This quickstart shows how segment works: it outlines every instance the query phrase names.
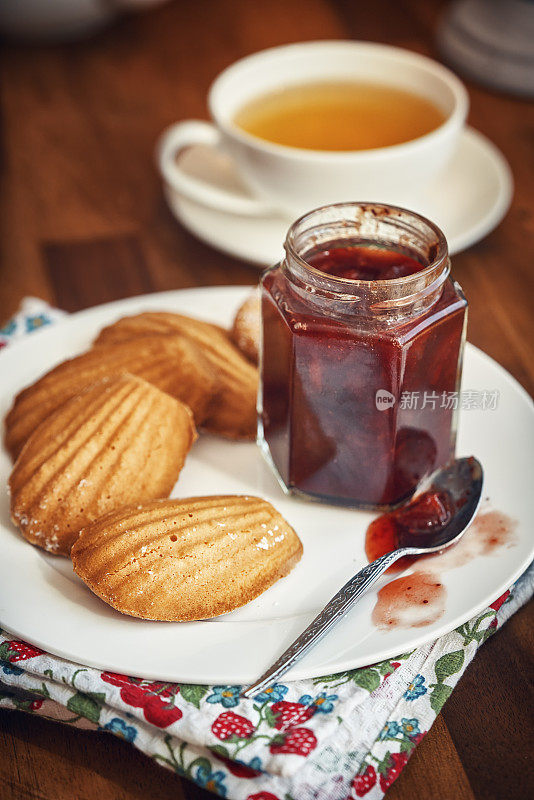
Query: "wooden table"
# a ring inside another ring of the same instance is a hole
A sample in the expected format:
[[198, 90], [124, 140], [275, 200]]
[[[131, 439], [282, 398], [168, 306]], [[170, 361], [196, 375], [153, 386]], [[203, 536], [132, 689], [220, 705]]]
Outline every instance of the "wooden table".
[[[153, 163], [153, 145], [161, 129], [178, 118], [206, 117], [205, 93], [213, 77], [234, 59], [265, 47], [298, 40], [322, 38], [358, 38], [388, 42], [433, 55], [434, 29], [444, 3], [425, 0], [355, 2], [351, 0], [271, 0], [264, 4], [235, 0], [181, 0], [147, 14], [124, 19], [92, 41], [57, 47], [6, 47], [1, 56], [3, 75], [1, 94], [3, 149], [3, 264], [0, 285], [0, 317], [8, 318], [25, 295], [36, 295], [71, 311], [135, 294], [200, 285], [254, 284], [258, 271], [208, 248], [181, 229], [167, 209]], [[530, 675], [533, 647], [532, 603], [484, 646], [387, 799], [512, 800], [533, 795], [531, 754], [534, 731]], [[453, 259], [453, 271], [470, 300], [469, 339], [499, 361], [531, 392], [534, 382], [532, 295], [533, 214], [532, 207], [532, 104], [469, 85], [471, 104], [470, 122], [494, 141], [511, 162], [517, 184], [513, 205], [504, 222], [488, 238]], [[117, 739], [75, 730], [13, 712], [0, 713], [0, 794], [3, 799], [82, 800], [131, 800], [138, 798], [207, 800], [210, 795], [167, 772]]]

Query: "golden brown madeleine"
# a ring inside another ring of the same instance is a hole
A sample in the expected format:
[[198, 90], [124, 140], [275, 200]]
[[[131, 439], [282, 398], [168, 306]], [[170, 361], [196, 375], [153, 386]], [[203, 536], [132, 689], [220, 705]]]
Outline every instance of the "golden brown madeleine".
[[114, 323], [102, 329], [100, 333], [95, 340], [94, 345], [107, 344], [143, 336], [160, 334], [178, 334], [186, 336], [199, 344], [208, 344], [216, 336], [228, 341], [228, 334], [223, 327], [188, 316], [166, 311], [154, 311], [121, 318]]
[[157, 336], [148, 336], [136, 342], [123, 341], [92, 349], [57, 366], [33, 384], [20, 392], [6, 418], [6, 446], [15, 459], [26, 440], [40, 423], [64, 402], [80, 392], [83, 387], [104, 377], [118, 375], [126, 372], [137, 375], [190, 406], [198, 424], [205, 418], [215, 390], [216, 378], [214, 371], [198, 347], [191, 340]]
[[259, 352], [261, 317], [261, 299], [259, 289], [255, 289], [247, 298], [237, 311], [231, 331], [232, 338], [237, 347], [241, 350], [249, 360], [256, 364], [259, 362]]
[[233, 439], [255, 439], [257, 424], [256, 404], [258, 387], [258, 369], [251, 364], [246, 359], [228, 339], [211, 342], [209, 349], [204, 347], [203, 352], [218, 377], [218, 387], [206, 418], [201, 425], [204, 430]]
[[166, 312], [147, 312], [138, 315], [121, 319], [112, 325], [103, 329], [95, 341], [97, 345], [159, 333], [185, 336], [197, 345], [217, 375], [218, 385], [211, 411], [202, 423], [203, 429], [232, 438], [254, 438], [256, 431], [256, 400], [258, 381], [258, 372], [232, 343], [228, 332], [215, 325], [182, 315]]
[[10, 476], [11, 512], [13, 520], [28, 540], [54, 553], [67, 554], [81, 527], [114, 509], [125, 505], [168, 496], [174, 485], [196, 435], [191, 411], [187, 406], [138, 377], [121, 375], [91, 385], [65, 403], [36, 429], [23, 448]]
[[141, 507], [124, 508], [109, 514], [83, 529], [72, 548], [71, 555], [75, 571], [95, 594], [122, 613], [147, 619], [167, 621], [184, 621], [210, 618], [233, 610], [249, 602], [290, 571], [301, 557], [302, 545], [296, 533], [271, 504], [261, 498], [242, 496], [212, 496], [150, 502]]

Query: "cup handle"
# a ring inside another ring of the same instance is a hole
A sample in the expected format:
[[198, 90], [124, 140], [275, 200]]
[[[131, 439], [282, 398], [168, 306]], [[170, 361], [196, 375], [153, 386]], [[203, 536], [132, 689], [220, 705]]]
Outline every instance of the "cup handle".
[[176, 161], [178, 154], [185, 148], [196, 145], [205, 145], [216, 149], [220, 147], [221, 135], [215, 126], [210, 123], [198, 120], [192, 120], [175, 123], [164, 131], [157, 145], [156, 156], [160, 172], [167, 183], [179, 193], [188, 199], [217, 210], [241, 215], [260, 216], [273, 213], [274, 209], [265, 202], [252, 198], [247, 198], [215, 186], [185, 173]]

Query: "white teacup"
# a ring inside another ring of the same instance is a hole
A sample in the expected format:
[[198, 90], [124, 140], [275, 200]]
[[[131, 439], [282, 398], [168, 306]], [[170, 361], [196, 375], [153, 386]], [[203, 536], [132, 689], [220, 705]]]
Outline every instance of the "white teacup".
[[[158, 159], [161, 172], [167, 183], [185, 198], [221, 211], [258, 216], [281, 211], [295, 217], [312, 208], [330, 203], [360, 199], [404, 205], [444, 169], [455, 150], [468, 110], [468, 97], [464, 86], [451, 71], [434, 61], [413, 52], [381, 44], [346, 41], [316, 41], [272, 48], [241, 59], [224, 70], [211, 85], [208, 102], [214, 123], [192, 120], [175, 123], [163, 133], [158, 148]], [[376, 82], [416, 93], [430, 99], [445, 115], [445, 121], [431, 132], [401, 144], [360, 151], [323, 151], [295, 148], [269, 142], [247, 133], [232, 123], [236, 113], [252, 99], [290, 85], [335, 80]], [[233, 159], [240, 175], [255, 197], [248, 199], [188, 175], [177, 162], [177, 156], [184, 148], [200, 144], [218, 148]]]

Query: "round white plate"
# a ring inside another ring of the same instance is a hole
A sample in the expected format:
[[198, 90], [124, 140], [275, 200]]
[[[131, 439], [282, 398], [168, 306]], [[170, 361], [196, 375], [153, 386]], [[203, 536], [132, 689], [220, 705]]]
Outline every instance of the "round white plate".
[[[199, 683], [239, 683], [254, 680], [282, 652], [345, 581], [365, 564], [363, 536], [372, 514], [285, 497], [254, 443], [234, 443], [202, 435], [188, 458], [173, 495], [182, 496], [229, 493], [259, 494], [272, 502], [296, 529], [305, 546], [302, 560], [289, 575], [242, 609], [214, 620], [189, 623], [153, 623], [121, 615], [93, 595], [73, 573], [69, 560], [51, 556], [25, 542], [10, 521], [8, 495], [2, 491], [0, 506], [0, 624], [40, 647], [80, 663], [153, 679]], [[458, 452], [462, 455], [475, 453], [485, 467], [486, 491], [495, 507], [519, 520], [517, 545], [493, 556], [483, 557], [442, 575], [447, 591], [446, 611], [440, 621], [425, 628], [376, 630], [370, 618], [377, 594], [371, 590], [336, 629], [287, 675], [289, 679], [317, 676], [369, 664], [413, 648], [458, 626], [494, 600], [522, 573], [534, 555], [531, 523], [533, 518], [531, 461], [534, 450], [534, 417], [531, 401], [521, 388], [501, 367], [475, 348], [468, 346], [465, 360], [464, 388], [500, 391], [497, 411], [465, 411], [461, 421]], [[250, 289], [229, 287], [176, 291], [125, 300], [80, 312], [0, 352], [1, 391], [0, 412], [5, 414], [15, 392], [59, 361], [84, 349], [102, 326], [124, 315], [150, 309], [167, 309], [226, 324]], [[11, 466], [6, 451], [0, 453], [0, 479], [5, 486]]]
[[[468, 127], [462, 135], [457, 152], [445, 173], [422, 192], [419, 200], [410, 202], [410, 208], [435, 222], [445, 233], [451, 254], [462, 251], [484, 237], [499, 224], [509, 207], [513, 189], [513, 180], [509, 166], [501, 152], [485, 136]], [[168, 186], [164, 186], [165, 194], [172, 212], [185, 227], [201, 240], [228, 254], [261, 267], [277, 263], [282, 255], [285, 235], [293, 220], [286, 216], [251, 217], [221, 212], [186, 199]], [[209, 148], [198, 146], [190, 149], [182, 156], [180, 164], [186, 172], [207, 182], [246, 197], [251, 195], [241, 181], [230, 159]], [[373, 200], [367, 197], [354, 199]]]

